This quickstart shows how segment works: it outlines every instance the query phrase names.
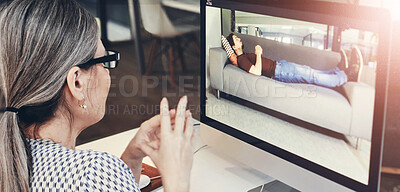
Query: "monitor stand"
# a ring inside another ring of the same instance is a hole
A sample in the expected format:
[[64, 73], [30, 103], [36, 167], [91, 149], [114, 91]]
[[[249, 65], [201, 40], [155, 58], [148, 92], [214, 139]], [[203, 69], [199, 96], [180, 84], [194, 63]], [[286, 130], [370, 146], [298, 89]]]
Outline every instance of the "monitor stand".
[[258, 187], [252, 189], [247, 192], [300, 192], [300, 191], [295, 189], [284, 183], [277, 180], [275, 180], [270, 182], [269, 182]]

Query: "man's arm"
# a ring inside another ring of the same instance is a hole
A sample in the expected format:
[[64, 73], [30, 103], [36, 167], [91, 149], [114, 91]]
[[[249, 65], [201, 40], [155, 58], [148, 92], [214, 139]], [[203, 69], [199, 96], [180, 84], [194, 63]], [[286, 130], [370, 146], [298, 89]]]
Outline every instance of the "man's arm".
[[250, 70], [253, 66], [254, 68], [254, 61], [252, 60], [255, 60], [250, 58], [255, 57], [255, 54], [242, 54], [237, 56], [237, 62], [239, 67], [247, 72], [250, 72]]
[[231, 53], [231, 57], [230, 55], [229, 59], [233, 65], [236, 65], [234, 66], [238, 67], [237, 56], [234, 52], [232, 55]]
[[255, 47], [256, 61], [255, 65], [251, 66], [250, 71], [249, 69], [249, 73], [256, 75], [261, 75], [262, 73], [262, 50], [261, 46], [258, 45]]
[[[243, 52], [241, 48], [235, 49], [235, 51], [237, 55], [237, 62], [239, 67], [248, 72], [254, 75], [261, 75], [262, 67], [262, 56], [261, 58], [262, 53], [262, 49], [258, 44], [256, 47], [255, 53], [256, 52], [254, 55], [256, 55], [255, 64], [251, 62], [247, 56], [248, 55], [249, 57], [253, 57], [252, 54], [243, 54]], [[253, 61], [254, 63], [254, 59], [250, 59]]]

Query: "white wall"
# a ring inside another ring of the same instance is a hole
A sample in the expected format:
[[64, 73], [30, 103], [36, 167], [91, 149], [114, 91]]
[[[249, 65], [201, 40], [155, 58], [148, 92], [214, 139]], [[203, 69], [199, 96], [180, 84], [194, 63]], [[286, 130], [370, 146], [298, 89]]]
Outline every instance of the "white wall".
[[221, 45], [221, 13], [220, 8], [210, 7], [206, 7], [206, 87], [207, 89], [210, 85], [209, 76], [209, 49], [213, 47], [220, 47]]

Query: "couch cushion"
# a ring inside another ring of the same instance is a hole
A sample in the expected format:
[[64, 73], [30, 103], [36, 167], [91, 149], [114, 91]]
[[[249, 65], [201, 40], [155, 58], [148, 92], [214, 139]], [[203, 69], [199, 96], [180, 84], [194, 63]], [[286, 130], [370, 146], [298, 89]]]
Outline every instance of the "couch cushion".
[[259, 37], [236, 33], [237, 36], [240, 37], [244, 46], [244, 51], [250, 53], [254, 53], [255, 47], [256, 45], [260, 45], [263, 50], [263, 57], [265, 57], [274, 60], [282, 60], [282, 59], [299, 64], [303, 65], [307, 65], [315, 69], [322, 70], [326, 70], [335, 68], [339, 63], [341, 58], [340, 53], [308, 47], [297, 45], [283, 43]]
[[224, 69], [224, 86], [223, 91], [227, 93], [241, 98], [254, 103], [303, 120], [340, 133], [349, 134], [352, 113], [352, 109], [346, 98], [341, 94], [331, 89], [308, 84], [304, 84], [282, 83], [266, 77], [252, 75], [228, 63]]

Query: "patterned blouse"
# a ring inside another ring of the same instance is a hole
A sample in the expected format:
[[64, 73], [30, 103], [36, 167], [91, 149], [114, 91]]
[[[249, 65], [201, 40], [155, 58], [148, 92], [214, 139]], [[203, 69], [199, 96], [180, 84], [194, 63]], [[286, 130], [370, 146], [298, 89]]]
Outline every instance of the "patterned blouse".
[[98, 152], [90, 150], [75, 150], [69, 149], [51, 141], [39, 139], [29, 139], [32, 153], [33, 161], [31, 185], [31, 191], [35, 192], [38, 191], [129, 191], [140, 192], [139, 188], [130, 169], [121, 159], [104, 152]]

